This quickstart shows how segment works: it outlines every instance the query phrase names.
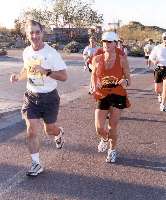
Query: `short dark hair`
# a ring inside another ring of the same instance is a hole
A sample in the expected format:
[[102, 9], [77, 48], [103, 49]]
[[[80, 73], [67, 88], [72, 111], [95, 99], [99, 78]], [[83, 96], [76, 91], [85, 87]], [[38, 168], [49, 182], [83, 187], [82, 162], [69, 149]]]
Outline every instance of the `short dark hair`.
[[148, 41], [153, 43], [153, 39], [149, 39]]
[[36, 25], [39, 26], [40, 30], [43, 31], [43, 26], [38, 22], [34, 20], [27, 20], [25, 24], [25, 28], [24, 26], [25, 30], [26, 33], [26, 30], [29, 25], [36, 26]]

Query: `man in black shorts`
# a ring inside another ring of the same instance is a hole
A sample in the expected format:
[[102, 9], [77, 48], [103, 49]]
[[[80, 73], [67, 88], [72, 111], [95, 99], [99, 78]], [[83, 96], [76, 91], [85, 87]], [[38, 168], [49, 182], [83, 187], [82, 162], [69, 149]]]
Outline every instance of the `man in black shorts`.
[[49, 135], [54, 136], [55, 143], [57, 148], [60, 149], [64, 143], [63, 136], [64, 133], [63, 128], [56, 126], [55, 121], [56, 123], [59, 107], [60, 99], [57, 90], [57, 80], [61, 81], [65, 81], [67, 79], [66, 66], [64, 62], [57, 51], [51, 47], [47, 44], [43, 42], [43, 28], [41, 24], [33, 20], [29, 20], [25, 25], [25, 30], [27, 38], [31, 45], [25, 48], [23, 54], [24, 66], [19, 74], [12, 74], [10, 80], [13, 83], [22, 80], [27, 79], [27, 91], [25, 92], [23, 105], [22, 108], [22, 114], [26, 122], [27, 130], [27, 136], [28, 146], [32, 161], [32, 165], [30, 169], [27, 173], [28, 176], [36, 176], [44, 170], [40, 162], [39, 155], [39, 142], [38, 133], [40, 130], [40, 119], [43, 119], [45, 132]]
[[149, 58], [149, 56], [151, 52], [155, 45], [153, 44], [153, 40], [151, 39], [149, 39], [147, 44], [145, 45], [144, 50], [145, 58], [147, 67], [150, 67], [151, 66], [151, 62]]
[[155, 46], [150, 55], [149, 58], [153, 63], [156, 67], [154, 71], [155, 91], [158, 95], [158, 100], [160, 103], [160, 111], [166, 111], [166, 76], [166, 33], [165, 31], [162, 35], [162, 43], [156, 46]]

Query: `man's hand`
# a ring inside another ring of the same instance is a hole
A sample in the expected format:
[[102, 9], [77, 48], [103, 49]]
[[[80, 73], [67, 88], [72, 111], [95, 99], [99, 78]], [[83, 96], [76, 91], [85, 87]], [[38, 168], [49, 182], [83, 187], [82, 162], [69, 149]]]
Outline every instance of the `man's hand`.
[[17, 74], [12, 74], [10, 78], [10, 82], [13, 83], [17, 82], [19, 79]]

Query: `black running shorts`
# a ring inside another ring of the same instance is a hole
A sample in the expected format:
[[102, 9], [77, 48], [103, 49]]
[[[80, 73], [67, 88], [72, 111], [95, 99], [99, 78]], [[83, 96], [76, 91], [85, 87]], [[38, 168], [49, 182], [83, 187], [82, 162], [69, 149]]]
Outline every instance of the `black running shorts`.
[[29, 91], [25, 92], [24, 97], [22, 109], [22, 114], [25, 119], [38, 119], [42, 118], [43, 119], [45, 123], [52, 123], [56, 122], [59, 109], [60, 99], [60, 98], [56, 89], [51, 92], [47, 93], [33, 93]]
[[166, 67], [164, 66], [165, 67], [162, 66], [158, 66], [154, 71], [154, 79], [155, 83], [162, 83], [162, 82], [166, 77]]
[[149, 58], [149, 56], [144, 56], [147, 61]]
[[126, 96], [122, 96], [114, 94], [110, 94], [112, 95], [109, 95], [105, 97], [104, 98], [97, 101], [97, 109], [104, 110], [109, 110], [111, 106], [114, 107], [119, 108], [117, 109], [122, 109], [127, 108], [127, 102], [126, 104], [127, 99]]

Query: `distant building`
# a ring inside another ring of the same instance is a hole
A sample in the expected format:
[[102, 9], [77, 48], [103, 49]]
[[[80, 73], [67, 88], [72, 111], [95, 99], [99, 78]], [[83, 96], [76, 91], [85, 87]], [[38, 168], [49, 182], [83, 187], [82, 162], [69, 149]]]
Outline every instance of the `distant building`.
[[45, 34], [45, 40], [51, 42], [59, 42], [66, 43], [74, 40], [81, 43], [87, 43], [88, 41], [89, 35], [91, 35], [95, 34], [97, 37], [98, 39], [98, 36], [101, 36], [102, 30], [100, 26], [96, 26], [95, 28], [52, 28], [54, 29], [50, 32]]

